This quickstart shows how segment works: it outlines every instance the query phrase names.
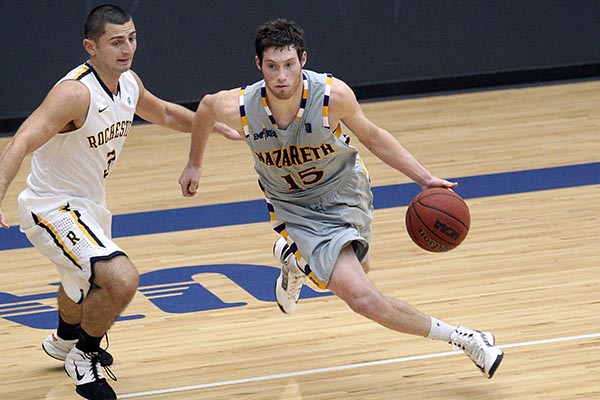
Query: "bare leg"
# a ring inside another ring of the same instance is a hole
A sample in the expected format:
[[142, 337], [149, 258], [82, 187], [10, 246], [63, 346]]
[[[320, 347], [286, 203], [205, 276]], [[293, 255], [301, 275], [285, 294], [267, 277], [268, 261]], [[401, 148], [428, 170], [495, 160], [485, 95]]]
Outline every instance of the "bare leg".
[[76, 303], [67, 296], [61, 284], [58, 290], [57, 296], [57, 300], [60, 316], [63, 320], [69, 324], [75, 325], [80, 323], [81, 321], [82, 306]]
[[347, 246], [340, 252], [329, 282], [328, 288], [349, 305], [353, 311], [370, 319], [390, 329], [401, 332], [450, 342], [458, 348], [462, 348], [469, 357], [488, 379], [493, 376], [503, 357], [503, 351], [493, 345], [494, 339], [491, 333], [478, 331], [465, 327], [454, 327], [422, 313], [409, 304], [400, 300], [383, 296], [366, 275], [368, 268], [361, 265], [351, 247]]
[[328, 285], [329, 289], [348, 304], [352, 310], [390, 329], [405, 333], [426, 337], [430, 331], [431, 325], [430, 317], [422, 313], [408, 303], [383, 296], [367, 276], [351, 247], [347, 246], [341, 251], [336, 263]]
[[139, 277], [136, 269], [126, 256], [118, 256], [109, 260], [99, 261], [95, 264], [95, 270], [94, 287], [82, 303], [82, 314], [81, 327], [88, 334], [95, 337], [102, 337], [117, 317], [127, 306], [133, 297], [137, 289]]
[[[136, 268], [126, 256], [118, 256], [111, 259], [95, 262], [93, 287], [82, 302], [81, 322], [78, 341], [65, 358], [65, 370], [75, 383], [77, 394], [87, 399], [116, 399], [117, 397], [113, 389], [106, 382], [100, 366], [102, 364], [100, 358], [103, 353], [100, 348], [100, 341], [118, 315], [125, 309], [133, 297], [137, 289], [139, 278]], [[116, 379], [113, 374], [109, 374], [110, 378]]]
[[[405, 302], [397, 299], [385, 296], [388, 301], [397, 309], [401, 312], [405, 313], [408, 312], [410, 313], [415, 311], [418, 313], [420, 312], [416, 310], [411, 306]], [[370, 265], [368, 261], [361, 263], [361, 265], [366, 274], [370, 271]], [[443, 339], [446, 340], [447, 335], [449, 341], [449, 333], [445, 332], [452, 326], [448, 325], [444, 331], [446, 334]], [[441, 321], [436, 320], [438, 324], [446, 324]], [[407, 307], [413, 310], [407, 310]], [[431, 322], [433, 325], [433, 318]]]
[[366, 262], [361, 263], [362, 269], [363, 267], [364, 272], [368, 274], [370, 270], [370, 264], [368, 261]]

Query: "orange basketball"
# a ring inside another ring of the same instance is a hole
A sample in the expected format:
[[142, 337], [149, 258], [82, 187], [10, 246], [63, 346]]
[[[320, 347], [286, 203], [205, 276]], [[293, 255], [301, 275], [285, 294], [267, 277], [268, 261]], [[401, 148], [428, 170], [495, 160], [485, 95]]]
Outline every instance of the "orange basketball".
[[405, 218], [406, 228], [413, 242], [423, 249], [432, 252], [443, 252], [451, 250], [458, 246], [466, 237], [470, 227], [470, 214], [467, 204], [458, 194], [451, 190], [443, 188], [431, 188], [421, 192], [412, 200], [408, 207]]

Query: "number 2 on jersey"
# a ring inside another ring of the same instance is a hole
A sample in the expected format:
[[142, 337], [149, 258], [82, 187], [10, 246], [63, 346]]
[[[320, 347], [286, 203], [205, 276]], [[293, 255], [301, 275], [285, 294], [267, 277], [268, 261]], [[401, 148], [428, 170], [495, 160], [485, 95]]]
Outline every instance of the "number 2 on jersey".
[[114, 149], [107, 153], [107, 166], [105, 170], [104, 171], [104, 177], [105, 179], [108, 175], [109, 174], [112, 163], [116, 160], [116, 152]]

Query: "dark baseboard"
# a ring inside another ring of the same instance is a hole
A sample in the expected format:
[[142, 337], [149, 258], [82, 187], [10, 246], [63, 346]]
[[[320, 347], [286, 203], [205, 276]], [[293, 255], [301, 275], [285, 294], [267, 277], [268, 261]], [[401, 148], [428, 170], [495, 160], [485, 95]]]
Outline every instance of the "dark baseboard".
[[457, 92], [479, 90], [487, 90], [518, 86], [528, 86], [544, 84], [562, 83], [566, 81], [600, 79], [600, 63], [561, 67], [501, 72], [472, 75], [437, 78], [399, 82], [381, 82], [370, 84], [352, 86], [358, 100], [367, 100], [384, 99], [445, 94], [449, 92]]
[[[384, 82], [352, 86], [357, 98], [362, 101], [432, 95], [445, 93], [478, 90], [486, 90], [523, 85], [527, 86], [539, 84], [549, 84], [575, 80], [600, 79], [600, 63], [536, 69], [490, 73], [406, 81]], [[25, 118], [10, 118], [0, 119], [0, 136], [11, 136], [23, 122]], [[182, 103], [187, 108], [195, 110], [198, 102]], [[137, 116], [135, 122], [140, 122]]]

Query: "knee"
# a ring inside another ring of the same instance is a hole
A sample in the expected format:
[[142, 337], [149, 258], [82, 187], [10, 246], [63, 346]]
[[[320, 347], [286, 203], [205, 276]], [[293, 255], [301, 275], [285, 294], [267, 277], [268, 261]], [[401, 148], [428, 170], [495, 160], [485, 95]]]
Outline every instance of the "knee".
[[96, 267], [97, 276], [94, 280], [95, 285], [110, 292], [115, 301], [121, 301], [129, 302], [136, 292], [138, 287], [139, 279], [139, 275], [136, 268], [126, 256], [120, 256], [100, 263]]
[[118, 276], [114, 284], [116, 291], [122, 293], [123, 297], [130, 299], [134, 296], [137, 290], [139, 282], [139, 275], [135, 267], [131, 263], [131, 267]]
[[374, 295], [369, 293], [353, 296], [347, 299], [346, 298], [346, 302], [351, 309], [356, 313], [365, 317], [370, 318], [372, 317], [377, 308], [376, 306], [377, 300]]
[[123, 276], [119, 276], [109, 283], [109, 291], [114, 304], [121, 308], [125, 308], [131, 301], [137, 292], [138, 284], [138, 278], [137, 271], [134, 271], [135, 273], [124, 274]]

